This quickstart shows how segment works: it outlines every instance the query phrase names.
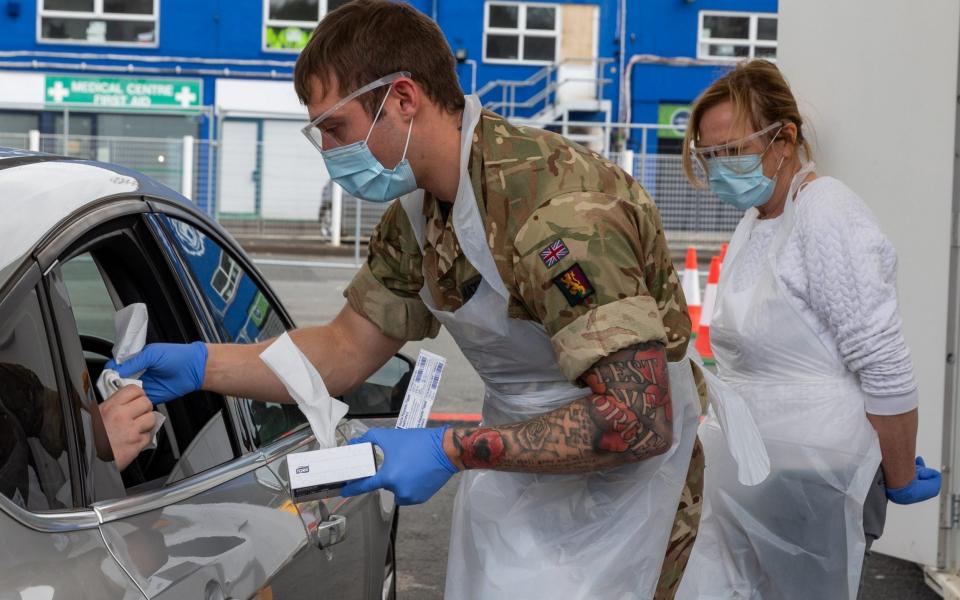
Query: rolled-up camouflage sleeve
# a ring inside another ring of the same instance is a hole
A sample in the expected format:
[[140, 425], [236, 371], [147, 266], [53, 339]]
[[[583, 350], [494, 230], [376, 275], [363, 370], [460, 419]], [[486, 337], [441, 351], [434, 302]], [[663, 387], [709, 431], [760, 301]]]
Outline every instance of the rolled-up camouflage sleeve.
[[624, 348], [644, 342], [657, 341], [666, 345], [669, 360], [676, 361], [683, 357], [690, 334], [690, 320], [655, 205], [642, 190], [632, 198], [624, 198], [596, 192], [573, 192], [554, 197], [531, 214], [519, 231], [515, 243], [515, 277], [522, 302], [538, 318], [549, 334], [561, 369], [570, 381], [574, 382], [600, 359]]
[[435, 337], [439, 330], [439, 324], [418, 295], [423, 285], [422, 256], [409, 222], [399, 202], [395, 203], [385, 212], [370, 239], [368, 259], [355, 276], [344, 292], [344, 296], [351, 307], [373, 323], [387, 336], [396, 339], [411, 341]]

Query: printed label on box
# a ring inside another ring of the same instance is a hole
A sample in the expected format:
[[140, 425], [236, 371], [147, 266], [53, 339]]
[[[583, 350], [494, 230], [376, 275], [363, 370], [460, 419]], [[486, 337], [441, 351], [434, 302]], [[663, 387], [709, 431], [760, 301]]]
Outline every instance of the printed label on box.
[[311, 451], [291, 453], [287, 458], [288, 470], [291, 486], [295, 492], [307, 489], [326, 489], [337, 487], [346, 482], [374, 475], [376, 471], [375, 457], [372, 443], [363, 443]]

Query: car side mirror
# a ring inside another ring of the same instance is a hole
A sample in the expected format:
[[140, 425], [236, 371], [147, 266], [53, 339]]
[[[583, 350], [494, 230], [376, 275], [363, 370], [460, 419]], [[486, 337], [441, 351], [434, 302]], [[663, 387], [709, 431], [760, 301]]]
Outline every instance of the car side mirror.
[[341, 399], [349, 406], [348, 418], [394, 418], [398, 416], [407, 390], [414, 367], [414, 361], [400, 353], [392, 357], [375, 373], [356, 389], [343, 395]]

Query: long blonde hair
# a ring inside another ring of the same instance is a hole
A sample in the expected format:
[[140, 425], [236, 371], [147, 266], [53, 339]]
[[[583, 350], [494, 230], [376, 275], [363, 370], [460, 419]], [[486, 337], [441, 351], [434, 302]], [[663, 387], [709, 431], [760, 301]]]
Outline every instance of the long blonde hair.
[[761, 58], [742, 62], [709, 86], [693, 104], [684, 139], [682, 158], [684, 173], [695, 187], [706, 188], [706, 182], [699, 178], [695, 170], [691, 149], [699, 140], [700, 123], [705, 112], [723, 102], [730, 101], [733, 107], [735, 125], [749, 124], [754, 131], [759, 131], [768, 125], [777, 121], [795, 123], [798, 133], [794, 143], [809, 161], [812, 157], [812, 151], [803, 131], [803, 120], [799, 112], [796, 100], [786, 80], [778, 68], [770, 62]]

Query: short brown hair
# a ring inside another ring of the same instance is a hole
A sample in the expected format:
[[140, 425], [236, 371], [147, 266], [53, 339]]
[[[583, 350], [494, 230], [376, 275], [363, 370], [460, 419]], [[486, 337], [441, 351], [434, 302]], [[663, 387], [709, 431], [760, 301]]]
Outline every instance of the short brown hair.
[[761, 58], [742, 62], [709, 86], [693, 104], [685, 135], [682, 158], [684, 171], [689, 181], [698, 187], [705, 187], [706, 183], [695, 174], [690, 147], [699, 140], [700, 123], [705, 112], [723, 102], [730, 101], [733, 106], [734, 122], [738, 124], [749, 123], [754, 131], [758, 131], [775, 122], [794, 123], [798, 131], [795, 144], [804, 154], [807, 159], [813, 158], [811, 149], [804, 135], [803, 122], [794, 96], [786, 80], [778, 68], [770, 62]]
[[[391, 2], [387, 0], [353, 0], [326, 15], [319, 23], [297, 61], [294, 72], [294, 84], [297, 95], [305, 105], [310, 101], [310, 80], [315, 76], [326, 90], [331, 83], [331, 75], [336, 78], [341, 96], [345, 96], [360, 87], [394, 72], [409, 71], [412, 77], [422, 88], [429, 99], [451, 114], [463, 109], [464, 99], [457, 75], [455, 59], [443, 34], [435, 22], [405, 2]], [[360, 99], [371, 116], [385, 93], [385, 89]]]

